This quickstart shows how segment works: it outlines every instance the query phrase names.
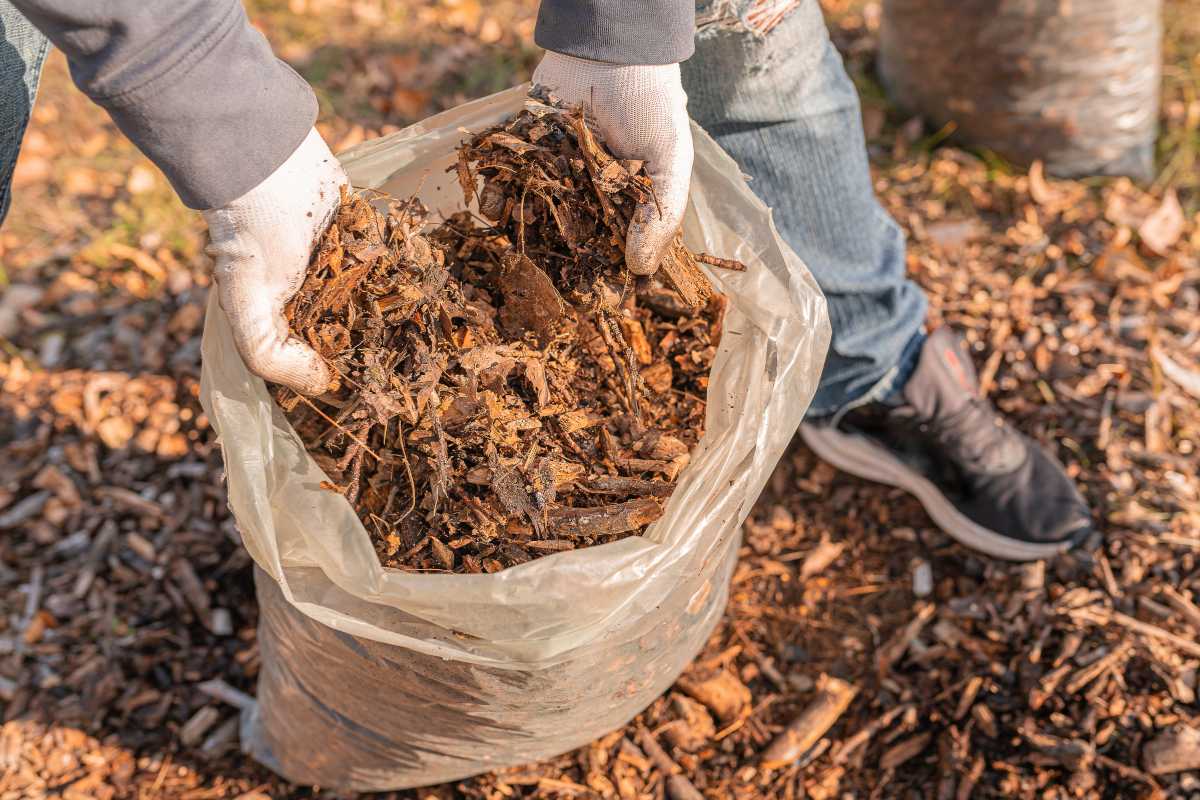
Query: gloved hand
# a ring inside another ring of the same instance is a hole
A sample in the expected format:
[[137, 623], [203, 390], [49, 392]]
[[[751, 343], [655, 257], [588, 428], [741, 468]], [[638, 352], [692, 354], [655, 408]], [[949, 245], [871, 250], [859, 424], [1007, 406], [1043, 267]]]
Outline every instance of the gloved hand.
[[583, 104], [594, 118], [608, 146], [619, 158], [645, 161], [659, 204], [650, 201], [636, 208], [626, 239], [626, 263], [631, 272], [645, 276], [655, 272], [680, 226], [687, 203], [693, 157], [693, 145], [679, 65], [618, 65], [581, 59], [548, 51], [533, 74], [533, 83], [547, 87], [558, 98], [571, 104]]
[[291, 335], [281, 310], [302, 285], [314, 246], [324, 231], [340, 202], [340, 187], [348, 184], [348, 177], [315, 128], [287, 160], [255, 188], [223, 207], [202, 212], [209, 228], [211, 242], [206, 251], [216, 260], [214, 271], [220, 304], [231, 324], [235, 344], [250, 371], [268, 381], [278, 382], [306, 395], [317, 395], [327, 390], [332, 376], [328, 367], [310, 347]]

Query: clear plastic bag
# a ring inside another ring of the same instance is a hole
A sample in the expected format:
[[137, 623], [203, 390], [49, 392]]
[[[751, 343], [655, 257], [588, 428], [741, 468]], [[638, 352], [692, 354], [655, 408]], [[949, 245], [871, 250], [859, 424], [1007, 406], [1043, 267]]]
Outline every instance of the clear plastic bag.
[[1010, 160], [1026, 165], [1041, 158], [1049, 172], [1066, 177], [1100, 174], [1123, 174], [1144, 180], [1152, 175], [1161, 76], [1162, 0], [884, 0], [880, 36], [880, 74], [890, 94], [904, 108], [921, 114], [938, 126], [953, 121], [962, 140], [991, 149]]
[[[568, 751], [622, 725], [667, 688], [701, 647], [723, 611], [744, 520], [815, 392], [830, 336], [824, 299], [804, 264], [776, 235], [768, 209], [749, 191], [735, 163], [697, 127], [692, 197], [683, 229], [690, 247], [743, 261], [747, 272], [716, 271], [712, 278], [731, 303], [711, 376], [705, 432], [662, 516], [645, 534], [602, 546], [554, 554], [490, 575], [415, 574], [381, 568], [364, 528], [345, 499], [318, 486], [325, 478], [270, 397], [263, 382], [249, 374], [234, 349], [227, 321], [212, 295], [204, 332], [201, 398], [223, 446], [230, 503], [247, 549], [257, 564], [261, 663], [256, 706], [243, 718], [242, 745], [246, 752], [292, 781], [354, 791], [386, 790], [436, 783]], [[435, 212], [457, 211], [463, 202], [454, 176], [443, 172], [464, 134], [500, 122], [521, 109], [525, 86], [450, 110], [394, 135], [363, 144], [342, 157], [354, 185], [406, 196], [415, 193]]]

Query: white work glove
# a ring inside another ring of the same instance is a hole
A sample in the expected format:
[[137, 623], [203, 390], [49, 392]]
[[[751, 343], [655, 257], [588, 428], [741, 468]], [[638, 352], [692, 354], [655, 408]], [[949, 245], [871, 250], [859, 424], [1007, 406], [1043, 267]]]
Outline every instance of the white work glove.
[[211, 243], [205, 250], [215, 259], [214, 275], [220, 304], [230, 322], [236, 347], [251, 372], [269, 381], [280, 383], [306, 395], [322, 394], [330, 386], [331, 374], [326, 364], [309, 346], [292, 336], [281, 311], [303, 283], [312, 251], [340, 203], [340, 187], [348, 184], [348, 177], [318, 132], [314, 128], [293, 154], [259, 185], [222, 208], [201, 212], [209, 227]]
[[568, 104], [582, 104], [593, 117], [606, 143], [618, 158], [645, 161], [659, 204], [652, 200], [637, 207], [626, 236], [626, 266], [637, 275], [654, 274], [680, 226], [687, 203], [693, 158], [693, 145], [679, 65], [618, 65], [581, 59], [548, 51], [533, 74], [533, 83], [545, 87]]

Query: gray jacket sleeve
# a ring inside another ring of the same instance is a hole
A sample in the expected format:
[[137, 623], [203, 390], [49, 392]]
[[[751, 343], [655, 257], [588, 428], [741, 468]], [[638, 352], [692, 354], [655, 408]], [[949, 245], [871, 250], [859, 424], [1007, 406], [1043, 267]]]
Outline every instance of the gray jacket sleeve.
[[695, 0], [542, 0], [535, 30], [535, 42], [545, 49], [577, 57], [619, 64], [640, 64], [645, 65], [678, 63], [690, 57], [694, 51]]
[[185, 204], [195, 209], [224, 206], [260, 183], [300, 145], [316, 119], [317, 103], [308, 83], [274, 55], [264, 37], [250, 26], [240, 0], [109, 0], [100, 3], [75, 0], [11, 0], [14, 6], [66, 54], [75, 84], [108, 112], [118, 127], [163, 171]]

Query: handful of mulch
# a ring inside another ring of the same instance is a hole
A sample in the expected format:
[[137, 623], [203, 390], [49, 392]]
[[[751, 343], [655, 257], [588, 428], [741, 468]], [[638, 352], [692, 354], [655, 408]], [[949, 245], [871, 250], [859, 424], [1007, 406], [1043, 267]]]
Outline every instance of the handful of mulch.
[[[475, 573], [492, 572], [550, 553], [610, 542], [640, 532], [658, 517], [703, 430], [708, 376], [720, 337], [724, 304], [678, 237], [656, 278], [635, 280], [624, 267], [624, 236], [636, 204], [654, 197], [641, 163], [616, 160], [606, 151], [583, 113], [533, 103], [506, 125], [475, 135], [460, 147], [456, 170], [468, 205], [475, 201], [483, 218], [464, 211], [426, 232], [426, 212], [417, 202], [348, 194], [315, 252], [306, 281], [285, 312], [292, 330], [316, 349], [338, 376], [328, 393], [311, 401], [280, 387], [276, 399], [336, 490], [353, 504], [386, 567]], [[735, 263], [701, 256], [712, 264], [738, 269]]]

